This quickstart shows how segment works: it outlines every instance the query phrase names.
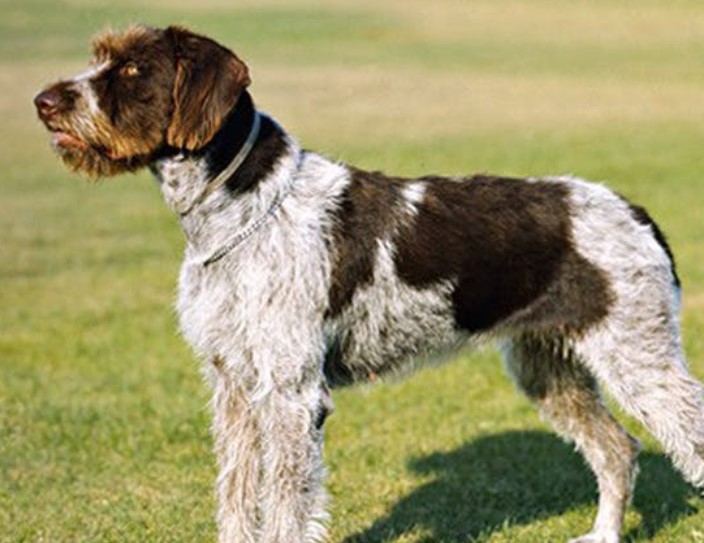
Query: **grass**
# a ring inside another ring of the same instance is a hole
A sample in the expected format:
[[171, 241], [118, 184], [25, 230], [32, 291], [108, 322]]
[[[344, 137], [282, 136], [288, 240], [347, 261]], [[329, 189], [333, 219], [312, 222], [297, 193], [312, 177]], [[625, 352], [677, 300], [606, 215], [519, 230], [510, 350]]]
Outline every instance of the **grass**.
[[[254, 96], [309, 147], [367, 167], [408, 174], [486, 171], [520, 175], [568, 172], [603, 181], [648, 207], [669, 234], [685, 286], [683, 324], [691, 371], [704, 379], [704, 230], [701, 223], [702, 57], [704, 50], [704, 8], [698, 0], [597, 0], [566, 5], [555, 0], [400, 1], [332, 0], [153, 1], [147, 9], [136, 0], [114, 4], [97, 0], [4, 0], [0, 28], [0, 454], [0, 542], [187, 542], [215, 540], [212, 462], [207, 393], [196, 364], [178, 336], [171, 305], [183, 238], [146, 173], [91, 186], [71, 176], [56, 160], [32, 111], [31, 96], [45, 83], [86, 65], [89, 37], [102, 28], [141, 20], [153, 24], [186, 23], [232, 46], [252, 65]], [[452, 364], [423, 371], [407, 380], [335, 392], [337, 411], [329, 422], [327, 448], [333, 506], [333, 543], [531, 542], [560, 541], [587, 530], [595, 511], [595, 486], [581, 459], [554, 436], [504, 377], [497, 354], [490, 350], [464, 355]], [[641, 478], [626, 523], [626, 542], [704, 542], [704, 503], [685, 485], [643, 431], [626, 418], [629, 428], [646, 441]]]

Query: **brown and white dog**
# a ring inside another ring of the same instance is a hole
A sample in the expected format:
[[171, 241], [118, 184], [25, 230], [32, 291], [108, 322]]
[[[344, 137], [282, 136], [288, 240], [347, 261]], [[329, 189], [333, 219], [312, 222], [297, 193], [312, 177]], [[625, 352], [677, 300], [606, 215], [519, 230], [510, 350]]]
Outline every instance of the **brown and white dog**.
[[666, 240], [647, 213], [602, 186], [573, 178], [514, 179], [491, 177], [401, 179], [355, 169], [302, 149], [274, 120], [255, 109], [248, 90], [248, 67], [228, 49], [179, 27], [158, 29], [136, 26], [121, 34], [105, 33], [95, 41], [92, 67], [84, 73], [53, 85], [34, 98], [40, 117], [52, 134], [54, 149], [71, 168], [97, 177], [150, 167], [169, 207], [178, 215], [189, 244], [181, 271], [177, 306], [183, 335], [202, 359], [213, 387], [214, 435], [218, 460], [219, 534], [220, 542], [301, 543], [325, 539], [326, 507], [322, 456], [323, 424], [332, 407], [328, 388], [400, 370], [476, 338], [499, 338], [511, 375], [562, 435], [574, 441], [596, 474], [600, 493], [598, 513], [592, 531], [573, 542], [616, 543], [635, 477], [638, 445], [604, 408], [597, 381], [657, 437], [689, 482], [704, 485], [704, 415], [700, 385], [688, 373], [679, 335], [679, 283]]

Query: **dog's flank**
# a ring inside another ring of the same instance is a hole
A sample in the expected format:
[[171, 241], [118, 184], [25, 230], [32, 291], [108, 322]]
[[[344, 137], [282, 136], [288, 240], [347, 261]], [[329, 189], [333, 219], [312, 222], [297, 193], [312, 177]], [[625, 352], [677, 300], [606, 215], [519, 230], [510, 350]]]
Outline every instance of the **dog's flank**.
[[470, 341], [490, 337], [500, 340], [510, 374], [561, 434], [576, 443], [597, 477], [600, 507], [592, 531], [576, 543], [617, 543], [636, 472], [637, 443], [611, 416], [601, 400], [598, 383], [660, 440], [681, 471], [693, 484], [704, 485], [704, 415], [700, 384], [687, 373], [678, 323], [679, 285], [672, 253], [659, 227], [645, 211], [603, 187], [574, 178], [513, 179], [487, 176], [405, 179], [357, 169], [304, 150], [271, 118], [256, 110], [248, 90], [248, 67], [226, 47], [176, 26], [163, 30], [135, 26], [123, 34], [108, 33], [95, 40], [95, 67], [78, 77], [52, 85], [35, 99], [40, 117], [54, 136], [54, 146], [68, 166], [91, 175], [111, 175], [149, 165], [169, 206], [177, 213], [188, 242], [180, 276], [177, 306], [183, 335], [204, 362], [204, 371], [213, 388], [214, 436], [220, 471], [217, 481], [220, 542], [299, 543], [324, 540], [327, 514], [322, 447], [324, 422], [332, 407], [328, 388], [411, 368]]

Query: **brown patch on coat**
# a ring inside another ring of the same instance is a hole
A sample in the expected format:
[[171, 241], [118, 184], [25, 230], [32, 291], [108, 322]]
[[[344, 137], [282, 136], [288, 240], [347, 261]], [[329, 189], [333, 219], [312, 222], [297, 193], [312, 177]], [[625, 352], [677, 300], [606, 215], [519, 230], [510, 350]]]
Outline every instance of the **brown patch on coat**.
[[427, 184], [424, 200], [417, 205], [418, 213], [413, 223], [400, 229], [395, 239], [397, 271], [401, 280], [417, 288], [424, 288], [446, 279], [457, 284], [452, 296], [457, 326], [470, 332], [484, 331], [522, 310], [531, 312], [533, 319], [557, 321], [550, 324], [579, 330], [604, 316], [610, 302], [607, 281], [597, 269], [575, 252], [571, 239], [566, 186], [555, 183], [483, 176], [476, 176], [467, 180], [457, 181], [440, 178], [422, 178]]
[[335, 317], [350, 303], [356, 290], [372, 281], [379, 240], [389, 236], [394, 225], [394, 211], [401, 199], [399, 189], [403, 181], [393, 178], [389, 178], [377, 172], [368, 172], [350, 167], [350, 182], [341, 197], [336, 214], [332, 217], [333, 223], [331, 246], [334, 253], [329, 301], [326, 317]]

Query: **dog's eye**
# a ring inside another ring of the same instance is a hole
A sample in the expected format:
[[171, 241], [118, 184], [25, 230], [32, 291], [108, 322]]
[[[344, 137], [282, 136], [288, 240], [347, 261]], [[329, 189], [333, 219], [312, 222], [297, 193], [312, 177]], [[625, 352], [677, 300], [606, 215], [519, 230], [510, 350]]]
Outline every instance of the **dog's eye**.
[[120, 70], [120, 74], [125, 77], [135, 77], [140, 75], [140, 68], [136, 63], [132, 62], [127, 62]]

